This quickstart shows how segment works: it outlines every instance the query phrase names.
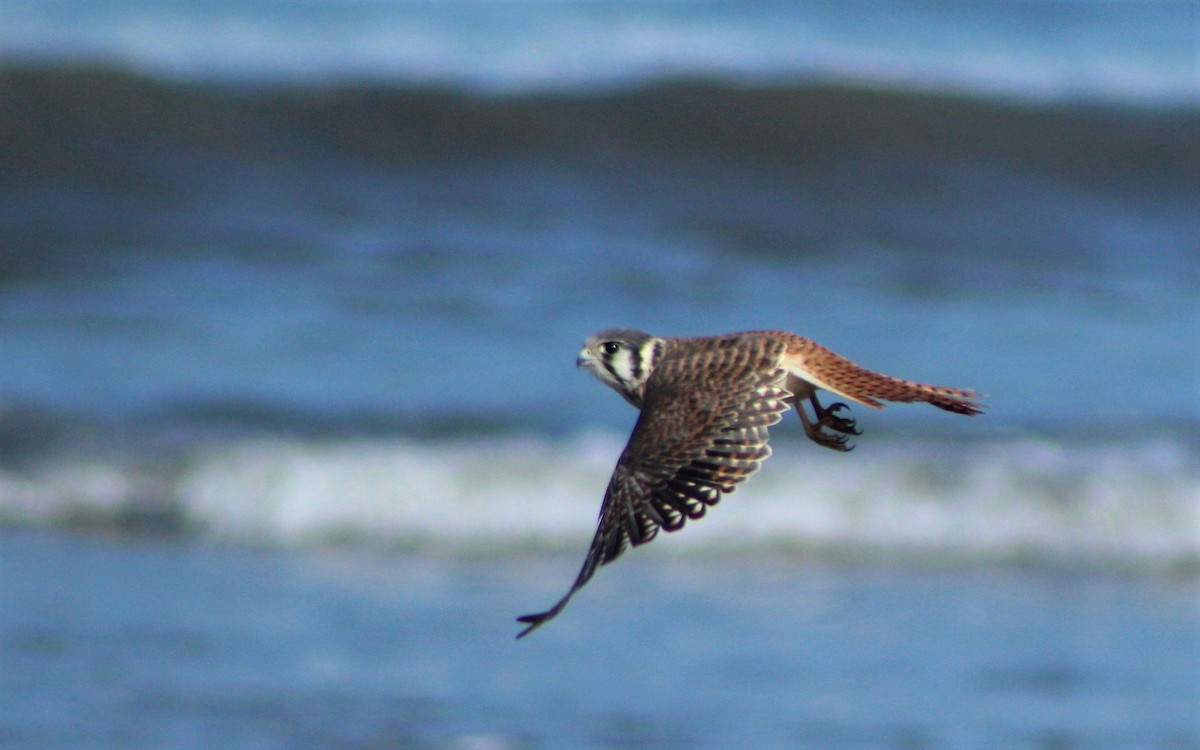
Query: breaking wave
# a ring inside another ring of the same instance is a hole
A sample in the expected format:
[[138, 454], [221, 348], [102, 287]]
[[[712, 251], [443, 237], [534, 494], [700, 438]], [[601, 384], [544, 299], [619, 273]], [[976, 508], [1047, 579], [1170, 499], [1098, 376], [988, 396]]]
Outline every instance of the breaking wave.
[[[476, 438], [427, 442], [411, 439], [245, 438], [199, 448], [171, 461], [67, 457], [30, 462], [0, 470], [0, 519], [8, 523], [192, 536], [234, 543], [297, 546], [345, 544], [436, 554], [507, 554], [533, 551], [582, 552], [590, 539], [601, 496], [622, 441], [616, 435], [596, 433], [559, 440], [544, 437]], [[664, 536], [654, 545], [660, 554], [798, 554], [850, 559], [894, 558], [929, 561], [1081, 566], [1194, 572], [1200, 563], [1200, 459], [1183, 437], [1166, 437], [1134, 443], [1067, 444], [1044, 438], [918, 445], [878, 439], [851, 456], [828, 454], [792, 440], [777, 441], [775, 456], [747, 484], [681, 533]]]

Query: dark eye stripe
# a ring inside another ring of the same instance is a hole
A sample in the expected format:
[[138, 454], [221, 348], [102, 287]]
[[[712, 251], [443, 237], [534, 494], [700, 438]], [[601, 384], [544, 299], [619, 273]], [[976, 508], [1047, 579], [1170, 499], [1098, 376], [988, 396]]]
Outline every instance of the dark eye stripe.
[[[601, 347], [602, 353], [600, 360], [605, 369], [619, 382], [626, 382], [628, 377], [634, 382], [640, 381], [643, 375], [643, 369], [641, 352], [635, 349], [612, 342], [607, 342]], [[631, 371], [626, 377], [618, 373], [613, 363], [615, 357], [621, 350], [628, 351]], [[610, 343], [617, 347], [611, 352], [608, 349]]]

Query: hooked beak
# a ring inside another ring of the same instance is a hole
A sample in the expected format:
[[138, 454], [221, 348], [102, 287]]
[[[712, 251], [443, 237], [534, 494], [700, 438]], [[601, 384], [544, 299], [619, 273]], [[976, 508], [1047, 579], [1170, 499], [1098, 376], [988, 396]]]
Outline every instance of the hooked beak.
[[588, 365], [593, 361], [593, 357], [587, 349], [583, 349], [580, 353], [576, 360], [576, 368]]

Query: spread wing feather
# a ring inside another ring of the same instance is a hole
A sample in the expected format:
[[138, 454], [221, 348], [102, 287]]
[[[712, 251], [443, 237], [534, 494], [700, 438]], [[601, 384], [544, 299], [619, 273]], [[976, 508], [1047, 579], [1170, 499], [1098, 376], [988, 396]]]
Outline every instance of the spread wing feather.
[[518, 639], [557, 615], [601, 566], [619, 557], [627, 548], [650, 542], [662, 529], [670, 533], [683, 527], [688, 519], [698, 519], [726, 493], [730, 493], [770, 455], [768, 430], [789, 407], [790, 393], [783, 387], [788, 373], [783, 367], [754, 368], [751, 363], [709, 359], [685, 368], [655, 370], [656, 386], [644, 403], [640, 417], [612, 475], [599, 514], [598, 527], [579, 574], [568, 592], [550, 610], [517, 618], [528, 625]]

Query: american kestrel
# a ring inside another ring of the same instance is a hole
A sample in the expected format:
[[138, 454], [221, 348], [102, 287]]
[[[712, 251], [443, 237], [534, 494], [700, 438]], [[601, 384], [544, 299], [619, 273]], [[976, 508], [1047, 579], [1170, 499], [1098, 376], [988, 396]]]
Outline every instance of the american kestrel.
[[[650, 542], [661, 529], [671, 533], [683, 527], [687, 519], [697, 519], [758, 468], [770, 454], [768, 428], [780, 421], [789, 407], [795, 407], [808, 437], [821, 446], [848, 452], [847, 436], [861, 434], [853, 420], [838, 414], [848, 406], [840, 402], [823, 407], [815, 393], [820, 388], [870, 407], [883, 408], [881, 401], [924, 402], [961, 415], [981, 414], [975, 392], [902, 380], [865, 369], [809, 339], [788, 332], [758, 331], [697, 338], [665, 338], [630, 329], [611, 329], [587, 338], [577, 361], [640, 410], [640, 415], [610, 479], [599, 514], [598, 527], [580, 572], [570, 590], [550, 610], [517, 618], [528, 625], [517, 637], [521, 638], [557, 615], [600, 566], [618, 558], [626, 548]], [[814, 414], [810, 419], [801, 403], [807, 399]]]

